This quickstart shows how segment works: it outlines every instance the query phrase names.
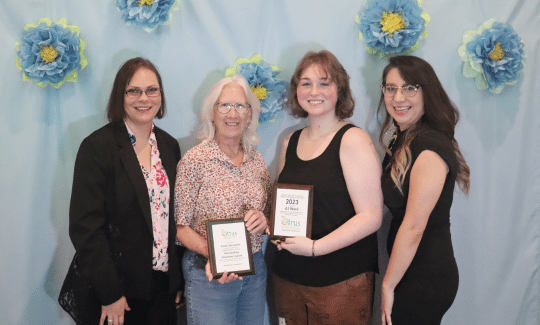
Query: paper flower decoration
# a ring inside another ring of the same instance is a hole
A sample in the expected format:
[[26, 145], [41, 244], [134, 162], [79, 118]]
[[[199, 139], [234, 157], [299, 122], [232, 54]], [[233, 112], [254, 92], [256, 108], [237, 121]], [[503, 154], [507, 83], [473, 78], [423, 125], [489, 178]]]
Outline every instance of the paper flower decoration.
[[360, 26], [359, 39], [366, 41], [366, 47], [369, 53], [374, 54], [380, 51], [380, 57], [388, 55], [414, 51], [418, 48], [420, 39], [428, 36], [425, 28], [431, 17], [420, 7], [423, 1], [403, 0], [368, 0], [362, 12], [356, 17], [356, 21]]
[[510, 85], [517, 83], [520, 71], [524, 68], [525, 54], [523, 49], [524, 45], [522, 41], [511, 26], [505, 26], [501, 23], [492, 19], [485, 22], [476, 30], [469, 30], [464, 33], [463, 38], [463, 44], [458, 48], [458, 53], [462, 61], [464, 61], [463, 72], [464, 76], [468, 78], [475, 78], [476, 86], [481, 90], [488, 88], [492, 93], [499, 94], [503, 89], [505, 84]]
[[133, 24], [142, 26], [145, 31], [150, 32], [156, 29], [159, 25], [170, 24], [172, 17], [172, 11], [178, 10], [181, 5], [181, 0], [115, 0], [117, 9], [122, 12], [122, 18], [128, 25]]
[[225, 77], [231, 77], [236, 74], [240, 74], [246, 79], [249, 84], [251, 89], [260, 101], [261, 105], [261, 112], [259, 116], [259, 124], [269, 120], [274, 120], [277, 111], [281, 110], [286, 99], [288, 83], [276, 78], [279, 73], [279, 69], [265, 62], [260, 55], [256, 54], [249, 59], [244, 58], [240, 58], [235, 62], [233, 67], [226, 68]]
[[29, 24], [25, 25], [22, 37], [21, 42], [15, 44], [17, 51], [16, 65], [22, 72], [22, 78], [25, 82], [32, 80], [40, 89], [49, 85], [58, 89], [64, 82], [69, 81], [73, 82], [77, 81], [77, 70], [81, 70], [87, 65], [87, 61], [83, 54], [85, 43], [79, 36], [79, 27], [72, 25], [67, 25], [66, 19], [61, 19], [54, 23], [48, 18], [41, 18], [37, 24]]

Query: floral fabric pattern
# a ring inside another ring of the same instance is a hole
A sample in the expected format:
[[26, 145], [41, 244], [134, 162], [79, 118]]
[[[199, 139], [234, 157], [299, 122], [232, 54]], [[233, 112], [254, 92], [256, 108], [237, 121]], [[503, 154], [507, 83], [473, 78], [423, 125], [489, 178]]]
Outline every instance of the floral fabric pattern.
[[[154, 238], [153, 245], [153, 270], [168, 272], [168, 243], [169, 217], [170, 185], [164, 168], [161, 161], [153, 126], [148, 142], [151, 146], [151, 170], [149, 171], [141, 164], [141, 169], [145, 179], [149, 194], [149, 200], [151, 211], [153, 234]], [[126, 124], [133, 148], [137, 140]]]
[[[270, 186], [268, 171], [261, 154], [255, 149], [248, 153], [244, 153], [244, 159], [240, 167], [236, 166], [221, 150], [215, 140], [203, 142], [187, 152], [177, 166], [177, 176], [175, 188], [175, 216], [177, 225], [190, 227], [205, 239], [207, 238], [205, 221], [209, 220], [244, 217], [245, 213], [251, 209], [263, 211], [265, 216], [269, 216], [267, 200]], [[261, 235], [251, 235], [251, 241], [253, 254], [261, 249], [263, 239]]]

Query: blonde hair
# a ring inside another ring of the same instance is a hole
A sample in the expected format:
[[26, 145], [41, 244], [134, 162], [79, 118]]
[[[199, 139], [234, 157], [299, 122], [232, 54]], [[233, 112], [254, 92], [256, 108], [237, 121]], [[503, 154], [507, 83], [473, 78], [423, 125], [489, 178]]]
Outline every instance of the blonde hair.
[[[391, 169], [390, 174], [391, 178], [401, 193], [404, 194], [402, 189], [406, 174], [411, 167], [412, 157], [410, 146], [411, 142], [418, 134], [421, 129], [416, 127], [416, 130], [409, 130], [405, 131], [404, 140], [403, 144], [396, 150], [394, 157], [392, 157]], [[460, 150], [456, 140], [452, 139], [453, 150], [455, 154], [457, 163], [456, 182], [463, 193], [468, 194], [470, 186], [470, 170]], [[390, 150], [385, 146], [386, 151], [391, 154]]]
[[224, 87], [229, 84], [234, 83], [242, 87], [243, 88], [248, 102], [251, 106], [251, 119], [243, 133], [241, 142], [243, 149], [247, 152], [251, 151], [260, 141], [259, 137], [256, 132], [258, 124], [258, 120], [261, 109], [260, 106], [260, 102], [254, 93], [252, 92], [248, 83], [242, 75], [237, 74], [232, 77], [224, 78], [214, 84], [203, 101], [200, 114], [201, 114], [202, 123], [200, 127], [199, 137], [203, 142], [213, 140], [215, 133], [215, 126], [212, 120], [214, 112], [214, 106], [218, 99]]

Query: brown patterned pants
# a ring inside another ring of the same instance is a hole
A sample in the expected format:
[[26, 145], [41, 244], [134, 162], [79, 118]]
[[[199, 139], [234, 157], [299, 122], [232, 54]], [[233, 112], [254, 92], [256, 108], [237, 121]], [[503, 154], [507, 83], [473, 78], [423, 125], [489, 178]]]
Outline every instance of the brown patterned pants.
[[374, 272], [367, 272], [333, 285], [321, 287], [310, 287], [292, 283], [274, 275], [274, 284], [277, 314], [281, 318], [285, 318], [285, 325], [324, 325], [337, 324], [341, 325], [354, 324], [367, 325], [371, 321], [374, 290]]

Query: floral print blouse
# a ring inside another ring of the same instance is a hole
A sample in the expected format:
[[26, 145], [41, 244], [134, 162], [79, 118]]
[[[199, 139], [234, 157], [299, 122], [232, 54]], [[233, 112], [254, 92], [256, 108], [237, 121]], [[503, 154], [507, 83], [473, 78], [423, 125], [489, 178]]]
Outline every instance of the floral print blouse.
[[[240, 167], [236, 166], [219, 147], [215, 140], [205, 141], [188, 151], [178, 164], [175, 191], [175, 216], [177, 225], [190, 227], [205, 239], [207, 238], [205, 220], [244, 217], [246, 212], [252, 209], [262, 211], [268, 217], [269, 206], [267, 202], [270, 187], [268, 170], [261, 154], [255, 149], [244, 153], [243, 161]], [[259, 251], [262, 245], [262, 235], [251, 235], [252, 253]]]
[[[151, 212], [152, 224], [154, 241], [153, 242], [153, 270], [168, 272], [168, 257], [167, 253], [168, 249], [169, 214], [170, 186], [166, 172], [161, 161], [154, 130], [154, 125], [152, 125], [152, 130], [148, 141], [151, 146], [151, 170], [149, 171], [142, 165], [140, 165], [148, 189]], [[126, 123], [126, 125], [131, 142], [135, 148], [136, 139], [129, 128]]]

